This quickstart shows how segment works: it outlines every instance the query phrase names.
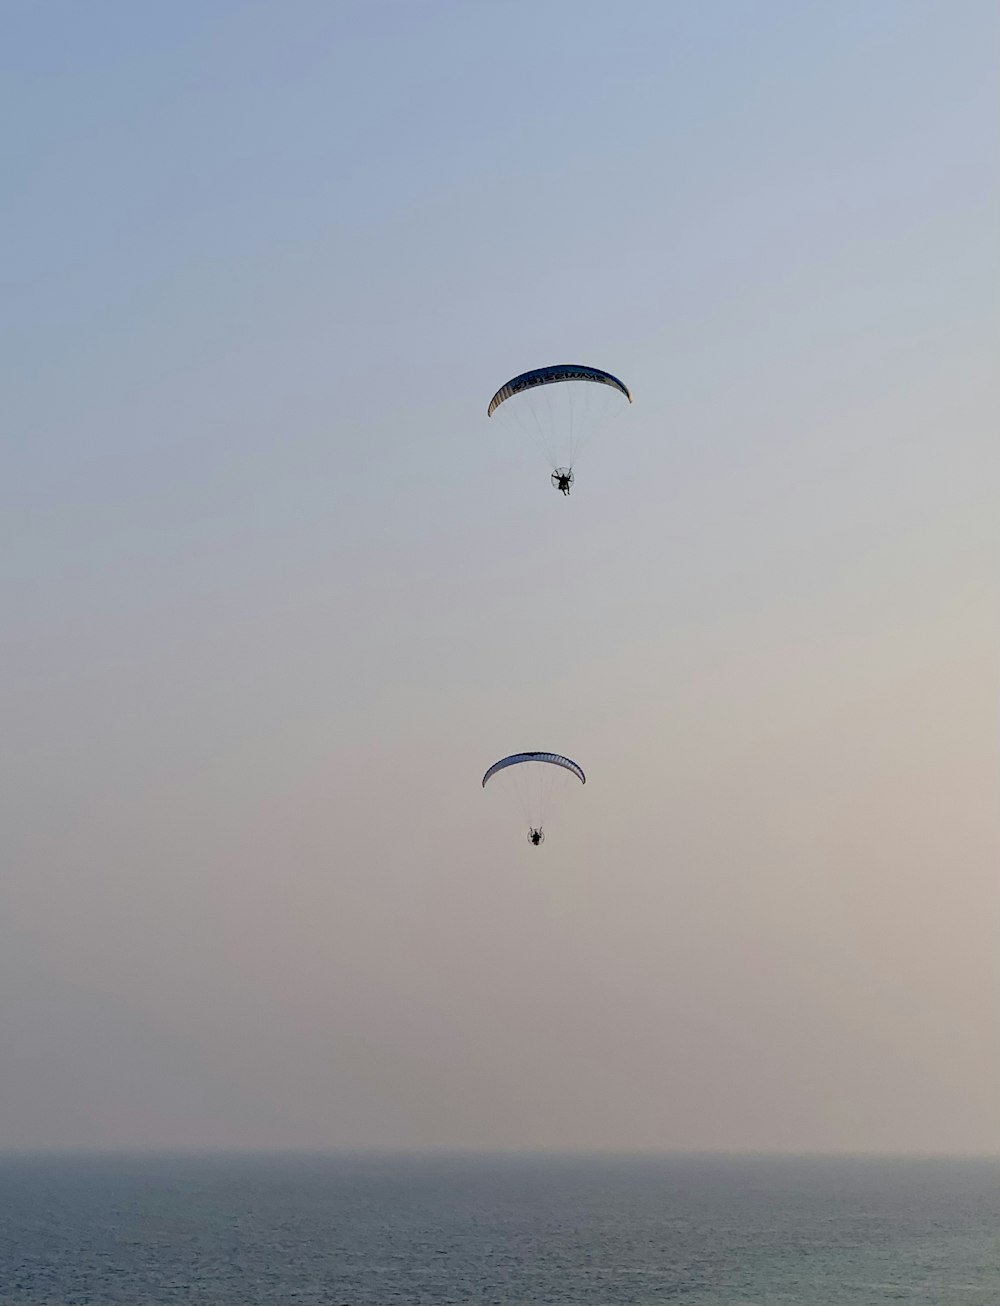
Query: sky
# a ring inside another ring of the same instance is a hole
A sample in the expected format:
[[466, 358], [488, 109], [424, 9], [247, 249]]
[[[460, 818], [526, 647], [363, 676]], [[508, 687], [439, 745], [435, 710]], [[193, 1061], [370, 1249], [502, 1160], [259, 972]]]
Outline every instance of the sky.
[[[7, 4], [0, 19], [2, 173], [2, 744], [0, 908], [0, 1149], [561, 1148], [995, 1153], [1000, 1147], [997, 603], [997, 8], [984, 0], [859, 0], [835, 4], [572, 0], [103, 4]], [[555, 362], [589, 362], [623, 377], [636, 400], [589, 448], [569, 500], [553, 493], [539, 450], [485, 417], [490, 396], [513, 373]], [[544, 848], [529, 848], [520, 816], [479, 784], [490, 762], [521, 749], [551, 749], [579, 760], [589, 779], [547, 822]]]

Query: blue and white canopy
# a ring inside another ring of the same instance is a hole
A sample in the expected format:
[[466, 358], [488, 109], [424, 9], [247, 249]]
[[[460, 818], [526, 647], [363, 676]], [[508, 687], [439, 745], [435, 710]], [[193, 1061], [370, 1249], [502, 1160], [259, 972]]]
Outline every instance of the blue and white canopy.
[[617, 390], [631, 403], [633, 399], [628, 388], [621, 380], [610, 373], [601, 369], [579, 364], [562, 364], [533, 369], [512, 378], [496, 392], [488, 407], [488, 416], [492, 416], [496, 409], [510, 397], [539, 386], [572, 381], [587, 381], [607, 386]]
[[482, 782], [483, 788], [492, 776], [507, 768], [526, 763], [547, 763], [563, 768], [573, 774], [585, 785], [586, 777], [581, 767], [569, 758], [555, 753], [535, 751], [515, 754], [502, 759], [493, 764], [484, 775]]

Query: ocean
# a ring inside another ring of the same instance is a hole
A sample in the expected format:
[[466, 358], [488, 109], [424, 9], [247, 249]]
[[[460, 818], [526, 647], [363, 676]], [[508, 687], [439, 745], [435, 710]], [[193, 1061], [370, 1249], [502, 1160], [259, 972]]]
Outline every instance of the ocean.
[[25, 1156], [0, 1157], [0, 1301], [6, 1306], [118, 1303], [265, 1306], [296, 1303], [357, 1306], [480, 1304], [751, 1306], [803, 1303], [813, 1306], [864, 1306], [903, 1302], [921, 1306], [998, 1306], [1000, 1302], [1000, 1160], [736, 1157], [682, 1154], [633, 1157], [543, 1155]]

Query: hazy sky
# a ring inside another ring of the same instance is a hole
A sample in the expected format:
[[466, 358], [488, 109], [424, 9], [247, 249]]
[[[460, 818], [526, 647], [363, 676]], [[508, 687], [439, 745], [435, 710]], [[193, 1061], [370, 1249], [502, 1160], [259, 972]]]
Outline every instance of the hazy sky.
[[[0, 875], [0, 1147], [650, 1147], [994, 1151], [1000, 1142], [997, 736], [997, 9], [992, 0], [514, 2], [72, 3], [6, 4], [1, 21], [3, 153], [3, 866]], [[537, 451], [485, 419], [496, 386], [525, 367], [577, 359], [612, 369], [634, 388], [635, 404], [581, 465], [571, 500], [553, 494]], [[534, 851], [517, 816], [478, 787], [489, 762], [523, 748], [554, 748], [581, 761], [589, 781]]]

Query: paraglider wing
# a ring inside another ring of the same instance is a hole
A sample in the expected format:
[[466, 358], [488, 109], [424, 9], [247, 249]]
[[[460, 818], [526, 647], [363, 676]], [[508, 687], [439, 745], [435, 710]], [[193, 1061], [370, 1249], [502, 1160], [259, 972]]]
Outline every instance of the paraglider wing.
[[509, 756], [496, 762], [488, 769], [483, 778], [482, 783], [483, 788], [493, 775], [509, 767], [524, 763], [548, 763], [565, 769], [574, 775], [585, 785], [586, 781], [585, 774], [578, 764], [561, 755], [545, 752], [525, 752]]
[[488, 417], [508, 398], [538, 386], [570, 381], [588, 381], [612, 387], [620, 392], [631, 403], [633, 399], [628, 388], [621, 380], [604, 370], [583, 365], [565, 364], [533, 369], [514, 377], [498, 390], [489, 404]]

